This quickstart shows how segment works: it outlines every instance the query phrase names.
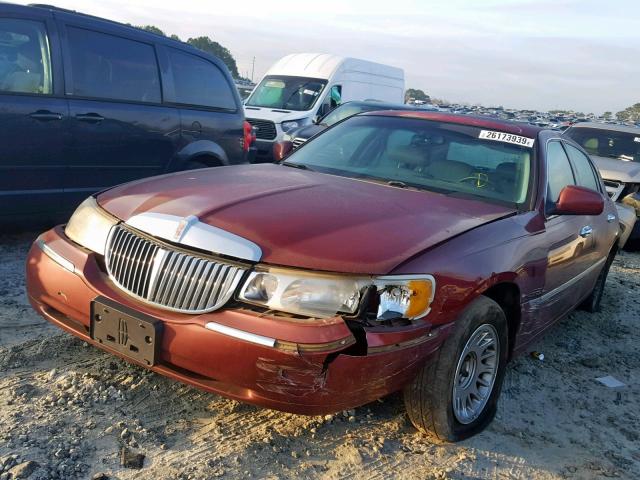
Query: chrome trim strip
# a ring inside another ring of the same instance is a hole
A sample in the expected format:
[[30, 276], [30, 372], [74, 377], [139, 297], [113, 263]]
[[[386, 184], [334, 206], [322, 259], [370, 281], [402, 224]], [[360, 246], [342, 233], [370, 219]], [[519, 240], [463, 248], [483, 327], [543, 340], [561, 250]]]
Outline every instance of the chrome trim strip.
[[68, 260], [58, 253], [48, 245], [42, 239], [38, 238], [34, 243], [40, 248], [42, 252], [54, 261], [67, 270], [75, 274], [75, 266], [72, 262]]
[[545, 303], [558, 294], [569, 288], [578, 282], [591, 273], [596, 269], [602, 266], [606, 262], [607, 258], [603, 258], [570, 280], [550, 291], [537, 298], [531, 299], [530, 303], [534, 305]]
[[151, 212], [145, 212], [131, 217], [125, 223], [147, 234], [184, 245], [200, 249], [205, 251], [254, 262], [258, 262], [262, 257], [262, 250], [258, 245], [251, 241], [227, 231], [200, 221], [194, 216], [183, 217], [161, 213]]
[[214, 322], [209, 322], [205, 324], [205, 328], [225, 335], [233, 337], [253, 343], [273, 348], [276, 343], [276, 339], [248, 332]]

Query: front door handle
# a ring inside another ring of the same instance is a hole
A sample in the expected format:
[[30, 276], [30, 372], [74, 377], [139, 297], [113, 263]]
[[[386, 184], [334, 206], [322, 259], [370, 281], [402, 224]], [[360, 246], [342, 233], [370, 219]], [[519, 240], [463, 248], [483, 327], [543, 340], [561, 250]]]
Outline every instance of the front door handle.
[[31, 116], [30, 117], [37, 120], [42, 121], [60, 120], [63, 118], [63, 114], [52, 112], [48, 110], [38, 110], [28, 115]]
[[83, 114], [78, 114], [74, 117], [78, 120], [90, 123], [98, 123], [104, 120], [104, 117], [96, 113], [87, 113]]
[[584, 238], [588, 237], [593, 233], [593, 229], [591, 226], [587, 225], [588, 226], [584, 226], [580, 231], [580, 236]]
[[617, 217], [613, 214], [608, 214], [607, 216], [607, 220], [609, 223], [613, 222], [616, 218]]

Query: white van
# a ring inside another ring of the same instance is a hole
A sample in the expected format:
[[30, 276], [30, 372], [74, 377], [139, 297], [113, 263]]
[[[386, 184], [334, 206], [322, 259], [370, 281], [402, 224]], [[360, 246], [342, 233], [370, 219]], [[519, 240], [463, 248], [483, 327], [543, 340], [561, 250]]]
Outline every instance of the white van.
[[404, 103], [404, 73], [402, 69], [369, 61], [326, 54], [303, 53], [288, 55], [277, 62], [270, 68], [245, 102], [245, 110], [246, 120], [256, 128], [257, 161], [271, 161], [274, 142], [282, 139], [283, 134], [297, 127], [309, 124], [343, 102], [349, 101], [378, 100], [383, 102]]

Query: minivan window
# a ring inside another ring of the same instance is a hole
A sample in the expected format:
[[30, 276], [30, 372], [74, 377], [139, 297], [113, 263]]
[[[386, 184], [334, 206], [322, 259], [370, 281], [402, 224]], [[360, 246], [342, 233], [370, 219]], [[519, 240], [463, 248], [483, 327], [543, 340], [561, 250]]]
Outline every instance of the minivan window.
[[599, 183], [588, 158], [578, 149], [568, 144], [565, 144], [566, 150], [575, 168], [577, 184], [596, 191], [600, 191], [599, 187]]
[[161, 102], [161, 90], [159, 72], [154, 49], [151, 45], [111, 35], [74, 27], [67, 27], [68, 40], [73, 82], [71, 92], [76, 96], [140, 102]]
[[173, 73], [176, 103], [232, 110], [237, 108], [234, 95], [225, 76], [218, 67], [205, 59], [170, 48], [169, 55]]
[[39, 94], [52, 94], [51, 64], [48, 40], [46, 29], [43, 23], [35, 21], [3, 18], [0, 22], [0, 91], [5, 92]]
[[565, 134], [581, 146], [591, 155], [612, 158], [624, 161], [631, 161], [640, 162], [640, 128], [637, 133], [609, 130], [605, 128], [574, 127], [568, 129]]

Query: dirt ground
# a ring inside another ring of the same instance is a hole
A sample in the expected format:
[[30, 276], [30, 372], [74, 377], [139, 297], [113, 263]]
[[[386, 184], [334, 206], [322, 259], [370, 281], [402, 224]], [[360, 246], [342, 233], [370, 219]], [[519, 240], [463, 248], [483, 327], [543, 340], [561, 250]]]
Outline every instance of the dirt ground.
[[[640, 254], [622, 253], [613, 264], [600, 314], [574, 313], [555, 326], [535, 348], [546, 356], [542, 362], [529, 356], [519, 357], [508, 369], [497, 418], [486, 432], [457, 445], [433, 446], [409, 425], [399, 393], [344, 414], [324, 417], [303, 417], [244, 405], [179, 384], [112, 357], [52, 327], [31, 310], [24, 292], [24, 257], [35, 234], [0, 235], [0, 480], [12, 478], [179, 479], [226, 478], [348, 478], [372, 480], [393, 478], [478, 479], [640, 478], [640, 329]], [[144, 458], [140, 470], [120, 466], [121, 448], [126, 447], [133, 463]], [[610, 374], [626, 385], [609, 389], [594, 379]]]

